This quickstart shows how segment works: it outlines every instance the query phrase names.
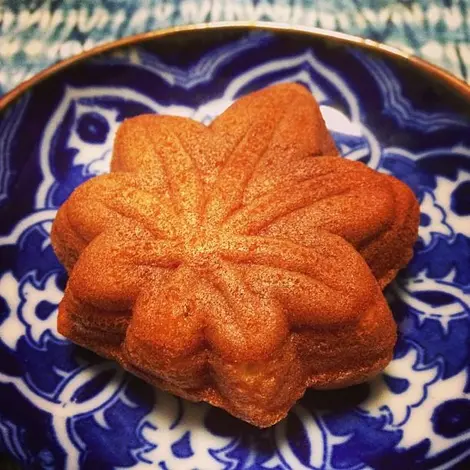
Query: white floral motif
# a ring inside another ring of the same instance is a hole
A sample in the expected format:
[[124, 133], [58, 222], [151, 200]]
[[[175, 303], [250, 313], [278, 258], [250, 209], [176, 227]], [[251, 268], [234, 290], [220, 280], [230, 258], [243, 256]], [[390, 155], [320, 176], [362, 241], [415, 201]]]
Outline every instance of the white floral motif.
[[[118, 113], [116, 109], [107, 109], [94, 105], [82, 104], [78, 99], [75, 108], [76, 111], [75, 124], [71, 130], [67, 145], [71, 148], [76, 149], [77, 153], [72, 160], [74, 166], [84, 166], [84, 173], [87, 175], [96, 175], [108, 171], [111, 157], [111, 151], [112, 145], [119, 122], [117, 121]], [[100, 116], [108, 126], [109, 131], [106, 133], [104, 141], [99, 143], [89, 143], [84, 141], [80, 136], [78, 132], [77, 125], [81, 118], [86, 117], [87, 113], [94, 113]]]
[[[37, 308], [42, 301], [46, 302], [52, 306], [58, 304], [64, 293], [57, 287], [57, 273], [51, 273], [42, 283], [38, 282], [36, 274], [32, 271], [24, 275], [22, 279], [17, 280], [12, 271], [7, 271], [0, 278], [0, 296], [4, 298], [8, 308], [7, 317], [0, 325], [1, 341], [12, 350], [16, 350], [18, 342], [22, 337], [26, 337], [35, 347], [40, 347], [47, 332], [58, 341], [64, 338], [56, 330], [56, 315], [52, 310], [46, 318], [39, 318], [37, 314]], [[21, 247], [25, 239], [25, 235], [36, 229], [49, 233], [52, 219], [55, 215], [55, 211], [38, 211], [20, 221], [13, 229], [9, 235], [0, 238], [0, 246], [15, 244]], [[47, 243], [43, 243], [42, 249], [47, 248]], [[46, 242], [50, 241], [48, 236]]]
[[18, 342], [24, 335], [36, 347], [42, 346], [46, 333], [57, 339], [63, 339], [56, 329], [56, 315], [53, 308], [45, 318], [38, 318], [37, 309], [41, 302], [46, 302], [52, 306], [57, 305], [62, 297], [64, 292], [57, 287], [57, 274], [50, 275], [42, 286], [36, 281], [33, 275], [28, 275], [18, 282], [11, 272], [7, 272], [0, 279], [0, 293], [7, 303], [9, 311], [8, 316], [0, 326], [2, 340], [11, 350], [16, 350]]
[[[433, 415], [437, 406], [446, 402], [452, 397], [470, 398], [470, 394], [464, 392], [466, 384], [468, 380], [468, 374], [466, 370], [462, 370], [460, 373], [450, 378], [434, 382], [428, 389], [424, 400], [421, 402], [419, 407], [415, 407], [412, 411], [406, 426], [402, 427], [403, 435], [399, 445], [400, 448], [409, 448], [423, 440], [424, 436], [428, 438], [430, 442], [430, 448], [427, 457], [433, 456], [448, 449], [452, 446], [467, 441], [470, 436], [470, 430], [468, 429], [460, 434], [451, 438], [436, 433], [431, 425]], [[468, 449], [465, 454], [457, 458], [453, 463], [455, 464], [461, 460], [464, 456], [469, 454]], [[448, 469], [454, 468], [451, 461], [442, 467]]]
[[[100, 365], [80, 368], [70, 373], [64, 373], [64, 379], [55, 396], [41, 396], [21, 377], [10, 376], [0, 372], [0, 384], [9, 384], [14, 386], [21, 395], [39, 409], [50, 414], [57, 439], [65, 453], [65, 469], [78, 469], [81, 450], [83, 451], [83, 443], [73, 428], [73, 420], [78, 417], [92, 414], [102, 427], [107, 427], [102, 414], [104, 408], [109, 408], [118, 400], [127, 401], [124, 394], [124, 371], [111, 362], [106, 362]], [[73, 399], [78, 389], [90, 382], [100, 374], [109, 370], [114, 370], [115, 374], [104, 389], [86, 401], [78, 403]]]
[[[418, 313], [417, 317], [421, 325], [427, 318], [439, 321], [445, 333], [447, 332], [450, 321], [457, 319], [466, 317], [470, 311], [468, 300], [469, 291], [468, 287], [461, 285], [455, 281], [456, 271], [452, 270], [448, 275], [441, 279], [433, 279], [427, 276], [425, 272], [420, 272], [414, 277], [410, 277], [405, 280], [400, 279], [394, 282], [391, 287], [393, 294], [400, 298], [401, 301], [405, 303]], [[447, 294], [450, 300], [446, 305], [437, 305], [420, 299], [417, 294], [437, 292]]]
[[[21, 314], [24, 321], [28, 326], [29, 338], [38, 346], [43, 342], [44, 336], [47, 332], [58, 339], [64, 339], [57, 331], [57, 322], [56, 318], [57, 306], [63, 296], [63, 291], [57, 285], [57, 274], [51, 274], [42, 285], [36, 282], [33, 277], [26, 278], [22, 283], [20, 288], [21, 296], [24, 300], [21, 307]], [[39, 318], [37, 314], [37, 308], [43, 302], [56, 307], [48, 314], [46, 318]]]
[[[383, 375], [378, 376], [371, 384], [371, 391], [367, 400], [360, 404], [360, 408], [373, 416], [380, 416], [384, 414], [388, 414], [388, 425], [391, 427], [399, 427], [404, 425], [407, 421], [413, 409], [420, 405], [422, 401], [426, 399], [428, 387], [436, 381], [439, 377], [439, 365], [433, 365], [426, 367], [419, 366], [421, 362], [418, 349], [412, 345], [406, 355], [391, 362], [384, 372], [393, 379], [398, 379], [406, 382], [407, 386], [401, 393], [397, 394], [391, 392]], [[426, 423], [421, 424], [425, 427]]]
[[[140, 455], [141, 459], [158, 466], [164, 463], [168, 469], [191, 469], [195, 468], [208, 469], [225, 468], [221, 465], [217, 465], [210, 453], [210, 449], [219, 449], [224, 447], [231, 441], [227, 438], [219, 437], [211, 434], [202, 424], [209, 407], [205, 404], [195, 404], [183, 401], [169, 394], [160, 391], [156, 393], [156, 403], [152, 411], [145, 418], [141, 425], [142, 434], [146, 441], [153, 444], [154, 448]], [[186, 437], [192, 454], [185, 458], [175, 456], [174, 445]], [[147, 468], [147, 464], [141, 463], [136, 468]]]
[[34, 275], [28, 275], [18, 282], [11, 272], [7, 272], [0, 279], [0, 294], [5, 299], [9, 312], [7, 317], [0, 325], [1, 338], [5, 345], [11, 349], [16, 350], [18, 342], [24, 335], [36, 348], [41, 346], [47, 333], [59, 340], [63, 337], [56, 331], [56, 315], [53, 308], [46, 318], [39, 318], [37, 314], [37, 307], [42, 302], [46, 302], [52, 306], [57, 305], [64, 293], [57, 287], [57, 274], [50, 275], [42, 286], [36, 281]]
[[[459, 214], [454, 210], [453, 203], [453, 192], [462, 184], [468, 184], [470, 181], [470, 172], [463, 170], [459, 170], [455, 181], [439, 176], [437, 178], [437, 186], [434, 193], [437, 202], [445, 211], [447, 218], [447, 224], [452, 228], [455, 233], [460, 233], [470, 238], [470, 215], [463, 215]], [[461, 154], [466, 154], [470, 159], [470, 149], [460, 149]]]
[[433, 239], [433, 235], [439, 235], [443, 237], [450, 237], [453, 235], [453, 231], [446, 221], [446, 212], [436, 201], [432, 192], [425, 190], [420, 206], [421, 214], [430, 218], [427, 224], [422, 224], [419, 228], [419, 235], [426, 246], [430, 245]]
[[8, 347], [13, 350], [16, 350], [18, 342], [26, 333], [26, 326], [20, 319], [18, 314], [20, 302], [19, 289], [19, 284], [11, 272], [6, 272], [0, 279], [0, 295], [4, 300], [8, 308], [7, 317], [0, 325], [0, 337], [2, 342]]

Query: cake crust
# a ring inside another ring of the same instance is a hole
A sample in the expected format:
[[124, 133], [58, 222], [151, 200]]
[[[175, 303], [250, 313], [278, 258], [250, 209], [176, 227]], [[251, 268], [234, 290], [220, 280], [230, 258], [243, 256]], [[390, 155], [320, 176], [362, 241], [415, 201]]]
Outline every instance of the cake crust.
[[419, 219], [418, 202], [409, 188], [393, 177], [376, 172], [359, 163], [340, 158], [313, 96], [299, 84], [275, 85], [240, 98], [208, 127], [186, 118], [146, 115], [126, 120], [119, 128], [115, 141], [110, 174], [95, 177], [78, 187], [59, 210], [52, 229], [52, 245], [70, 275], [65, 294], [59, 307], [58, 330], [73, 341], [119, 363], [148, 382], [187, 399], [211, 403], [256, 426], [267, 427], [282, 419], [307, 387], [336, 388], [363, 382], [383, 369], [391, 359], [396, 338], [396, 326], [381, 290], [410, 259]]

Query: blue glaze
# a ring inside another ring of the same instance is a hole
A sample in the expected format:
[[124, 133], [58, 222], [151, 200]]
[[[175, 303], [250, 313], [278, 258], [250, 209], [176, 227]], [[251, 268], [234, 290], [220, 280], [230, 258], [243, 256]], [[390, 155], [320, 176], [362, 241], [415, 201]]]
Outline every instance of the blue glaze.
[[470, 431], [470, 400], [464, 399], [456, 399], [454, 400], [450, 400], [436, 407], [432, 417], [433, 427], [436, 433], [447, 438], [452, 438]]
[[408, 389], [410, 385], [409, 380], [406, 379], [393, 377], [389, 375], [385, 374], [383, 376], [384, 381], [388, 387], [393, 393], [398, 395], [403, 393]]
[[106, 140], [109, 130], [109, 126], [107, 120], [97, 112], [89, 112], [82, 115], [79, 119], [77, 125], [77, 132], [80, 138], [85, 142], [99, 144], [103, 144]]

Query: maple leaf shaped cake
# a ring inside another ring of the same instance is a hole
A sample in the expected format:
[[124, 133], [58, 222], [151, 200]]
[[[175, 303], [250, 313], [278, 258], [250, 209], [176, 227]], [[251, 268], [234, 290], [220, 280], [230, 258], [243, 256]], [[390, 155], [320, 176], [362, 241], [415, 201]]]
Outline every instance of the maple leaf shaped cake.
[[58, 331], [75, 342], [121, 363], [125, 368], [158, 387], [194, 401], [206, 401], [262, 428], [281, 420], [307, 387], [334, 388], [362, 382], [381, 371], [391, 359], [397, 330], [381, 290], [409, 260], [417, 233], [419, 212], [417, 201], [408, 187], [396, 179], [367, 168], [364, 164], [340, 158], [312, 95], [300, 85], [282, 83], [239, 99], [208, 127], [187, 118], [145, 115], [126, 120], [117, 131], [110, 174], [95, 177], [78, 187], [59, 210], [51, 232], [54, 249], [70, 275], [67, 288], [59, 308]]

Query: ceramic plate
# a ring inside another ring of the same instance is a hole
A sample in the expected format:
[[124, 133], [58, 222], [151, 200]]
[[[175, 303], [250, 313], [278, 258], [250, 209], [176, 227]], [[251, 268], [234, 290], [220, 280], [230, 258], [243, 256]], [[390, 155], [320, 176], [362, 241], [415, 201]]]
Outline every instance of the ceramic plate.
[[[138, 469], [159, 468], [164, 470], [217, 469], [429, 469], [470, 468], [470, 93], [466, 86], [438, 69], [394, 51], [353, 38], [281, 28], [219, 27], [174, 30], [124, 41], [58, 66], [1, 100], [0, 131], [0, 449], [30, 468], [55, 469]], [[363, 161], [373, 168], [397, 176], [412, 188], [421, 203], [421, 224], [413, 260], [386, 292], [400, 331], [394, 359], [385, 372], [370, 383], [337, 392], [308, 392], [283, 422], [266, 430], [256, 429], [211, 406], [190, 403], [153, 389], [113, 364], [67, 342], [56, 330], [56, 309], [67, 279], [50, 246], [49, 233], [57, 209], [79, 183], [108, 170], [114, 134], [122, 119], [144, 113], [162, 113], [187, 116], [208, 123], [238, 97], [273, 83], [294, 81], [306, 85], [313, 93], [344, 158]]]

